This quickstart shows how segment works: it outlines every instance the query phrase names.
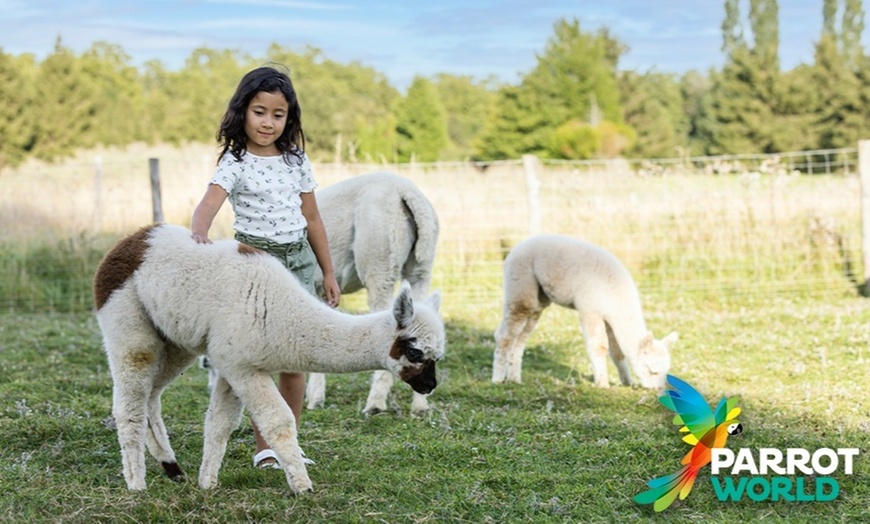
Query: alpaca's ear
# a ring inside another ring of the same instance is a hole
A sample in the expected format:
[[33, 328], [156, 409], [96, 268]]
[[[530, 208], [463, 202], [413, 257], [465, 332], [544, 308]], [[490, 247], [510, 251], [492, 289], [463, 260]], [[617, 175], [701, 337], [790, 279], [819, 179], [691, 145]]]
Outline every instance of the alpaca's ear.
[[669, 349], [675, 344], [678, 339], [678, 332], [673, 331], [660, 341]]
[[403, 281], [398, 294], [394, 301], [393, 310], [394, 318], [396, 319], [399, 329], [404, 329], [410, 326], [414, 315], [413, 301], [411, 297], [411, 290], [410, 285], [407, 281]]
[[437, 311], [440, 309], [441, 301], [441, 294], [439, 290], [434, 291], [429, 297], [427, 297], [424, 303], [428, 304], [433, 310]]

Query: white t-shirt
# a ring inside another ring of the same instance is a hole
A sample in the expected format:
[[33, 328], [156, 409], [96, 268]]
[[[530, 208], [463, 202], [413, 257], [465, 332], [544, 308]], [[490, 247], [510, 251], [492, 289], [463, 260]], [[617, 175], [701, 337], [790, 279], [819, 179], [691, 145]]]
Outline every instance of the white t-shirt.
[[291, 243], [305, 238], [307, 222], [301, 211], [301, 193], [314, 191], [317, 187], [308, 158], [303, 152], [301, 161], [292, 156], [290, 166], [285, 162], [283, 156], [263, 157], [246, 152], [242, 156], [242, 162], [237, 161], [228, 151], [219, 161], [211, 182], [223, 188], [227, 193], [235, 214], [234, 229], [239, 232], [281, 243]]

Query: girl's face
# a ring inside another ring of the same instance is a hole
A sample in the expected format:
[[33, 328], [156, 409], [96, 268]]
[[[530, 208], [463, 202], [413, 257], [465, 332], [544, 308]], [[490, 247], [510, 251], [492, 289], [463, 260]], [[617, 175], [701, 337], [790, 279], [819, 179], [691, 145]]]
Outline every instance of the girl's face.
[[289, 106], [287, 100], [280, 91], [266, 92], [261, 91], [256, 94], [248, 105], [244, 120], [244, 127], [247, 138], [247, 151], [259, 156], [275, 156], [281, 153], [275, 145], [276, 140], [282, 135], [286, 125]]

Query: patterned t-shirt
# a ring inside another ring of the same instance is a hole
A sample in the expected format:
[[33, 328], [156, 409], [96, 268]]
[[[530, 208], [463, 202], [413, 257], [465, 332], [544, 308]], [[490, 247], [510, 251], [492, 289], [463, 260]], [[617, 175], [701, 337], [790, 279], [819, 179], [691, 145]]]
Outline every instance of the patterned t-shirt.
[[227, 193], [235, 214], [234, 229], [239, 232], [281, 243], [291, 243], [305, 238], [307, 222], [301, 211], [301, 193], [314, 191], [317, 187], [308, 158], [303, 152], [301, 161], [292, 156], [289, 166], [282, 156], [264, 157], [245, 152], [240, 163], [231, 153], [225, 154], [218, 164], [211, 182], [223, 188]]

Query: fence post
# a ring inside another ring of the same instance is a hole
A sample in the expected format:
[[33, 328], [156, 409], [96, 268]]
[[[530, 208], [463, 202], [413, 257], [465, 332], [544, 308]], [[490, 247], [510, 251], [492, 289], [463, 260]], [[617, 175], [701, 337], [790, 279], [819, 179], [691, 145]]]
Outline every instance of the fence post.
[[862, 237], [862, 250], [863, 270], [862, 295], [867, 296], [870, 291], [870, 140], [861, 140], [858, 144], [858, 169], [860, 177], [861, 197]]
[[538, 158], [534, 155], [527, 154], [522, 156], [525, 175], [529, 212], [529, 235], [537, 235], [540, 231], [540, 212], [539, 195], [540, 183], [538, 175]]
[[160, 184], [159, 162], [159, 158], [149, 158], [149, 167], [151, 187], [153, 216], [153, 222], [163, 222], [164, 220], [162, 208]]

